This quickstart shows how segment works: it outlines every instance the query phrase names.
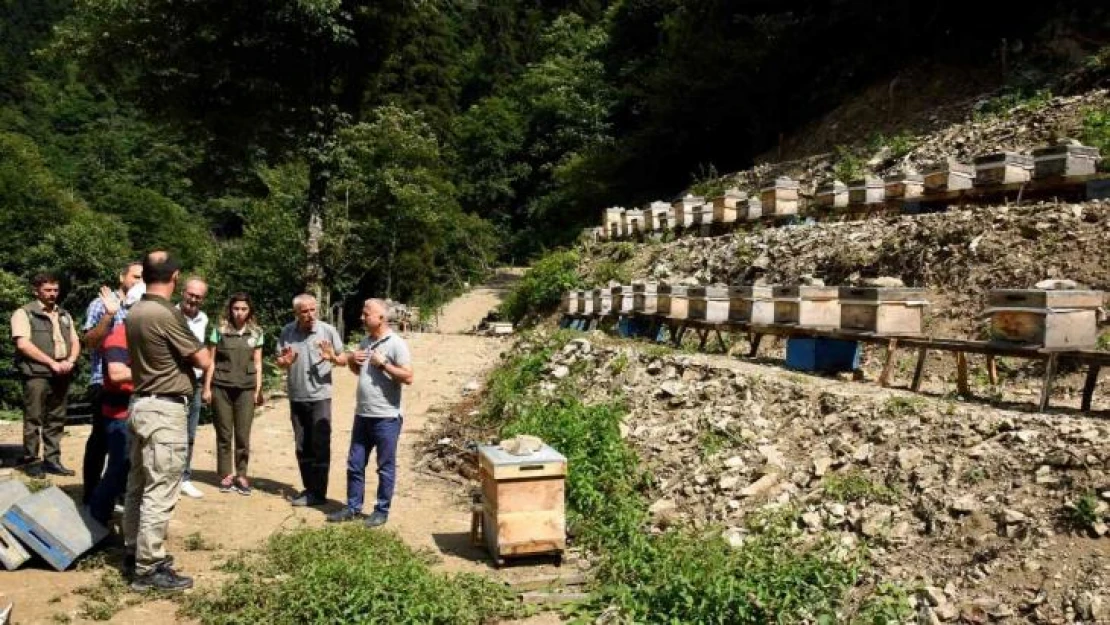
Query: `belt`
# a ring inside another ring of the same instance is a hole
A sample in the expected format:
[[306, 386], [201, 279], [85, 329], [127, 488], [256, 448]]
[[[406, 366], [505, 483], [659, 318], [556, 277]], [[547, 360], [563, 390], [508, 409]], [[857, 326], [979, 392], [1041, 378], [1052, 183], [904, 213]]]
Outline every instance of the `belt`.
[[152, 398], [175, 403], [184, 404], [188, 404], [188, 398], [183, 395], [171, 395], [152, 393], [136, 393], [135, 396], [139, 398]]

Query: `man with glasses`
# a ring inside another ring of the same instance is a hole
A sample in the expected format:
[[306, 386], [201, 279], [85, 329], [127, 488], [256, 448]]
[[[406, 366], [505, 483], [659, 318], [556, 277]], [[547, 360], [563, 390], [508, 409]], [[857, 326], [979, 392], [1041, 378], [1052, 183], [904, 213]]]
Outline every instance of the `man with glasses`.
[[[208, 286], [204, 279], [194, 276], [186, 280], [182, 301], [178, 306], [192, 332], [203, 345], [207, 329], [208, 317], [201, 308], [207, 295]], [[181, 493], [192, 498], [202, 498], [204, 493], [191, 483], [191, 464], [195, 440], [200, 416], [204, 370], [194, 368], [195, 386], [194, 395], [189, 405], [188, 418], [188, 447], [185, 466], [182, 476]]]

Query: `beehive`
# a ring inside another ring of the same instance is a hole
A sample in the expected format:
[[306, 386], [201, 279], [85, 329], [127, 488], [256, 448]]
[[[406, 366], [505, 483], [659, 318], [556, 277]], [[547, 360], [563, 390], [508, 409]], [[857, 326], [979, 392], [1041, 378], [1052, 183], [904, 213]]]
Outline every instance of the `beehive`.
[[739, 219], [742, 211], [746, 208], [747, 194], [735, 188], [729, 188], [722, 195], [712, 198], [711, 202], [713, 207], [713, 221], [719, 223], [733, 223]]
[[796, 214], [798, 210], [799, 184], [795, 181], [786, 177], [779, 177], [761, 189], [762, 215], [767, 216], [783, 216]]
[[1098, 148], [1079, 145], [1069, 145], [1064, 144], [1040, 148], [1033, 150], [1034, 167], [1033, 178], [1040, 179], [1058, 177], [1087, 176], [1095, 174], [1100, 157]]
[[651, 203], [645, 214], [645, 229], [651, 232], [661, 232], [674, 227], [673, 208], [665, 202], [656, 201]]
[[991, 319], [991, 341], [1055, 350], [1089, 349], [1096, 346], [1098, 338], [1097, 315], [1105, 296], [1102, 291], [1078, 290], [1001, 289], [991, 291], [988, 295], [988, 308], [986, 313]]
[[1033, 156], [1012, 152], [1001, 152], [981, 156], [974, 158], [975, 170], [974, 186], [982, 186], [1001, 185], [1028, 182], [1031, 178], [1034, 165]]
[[497, 559], [516, 556], [561, 553], [566, 547], [565, 496], [566, 458], [546, 444], [535, 453], [524, 456], [513, 455], [497, 446], [487, 445], [479, 446], [479, 471], [482, 487], [482, 524], [485, 544], [490, 554]]
[[761, 325], [768, 325], [774, 323], [773, 286], [740, 286], [729, 288], [729, 320], [734, 322]]
[[632, 285], [633, 293], [633, 311], [645, 315], [653, 315], [657, 313], [658, 309], [658, 283], [637, 283]]
[[665, 283], [658, 284], [658, 305], [656, 314], [660, 316], [664, 316], [672, 319], [681, 320], [687, 319], [689, 311], [688, 300], [688, 287], [679, 285], [672, 285]]
[[773, 286], [774, 314], [774, 324], [796, 324], [802, 327], [823, 328], [835, 328], [839, 326], [840, 318], [839, 291], [837, 287], [800, 285], [802, 286]]
[[560, 311], [566, 314], [573, 314], [577, 312], [577, 293], [573, 290], [568, 292], [564, 293], [561, 299]]
[[613, 309], [614, 313], [619, 313], [625, 315], [631, 314], [634, 309], [634, 303], [633, 290], [631, 285], [621, 285], [612, 287]]
[[880, 335], [920, 335], [922, 330], [923, 311], [927, 304], [923, 289], [911, 288], [839, 287], [840, 311], [840, 329], [871, 332]]
[[763, 214], [762, 205], [762, 200], [760, 196], [753, 196], [749, 198], [747, 203], [746, 220], [757, 220], [761, 218]]
[[603, 216], [603, 224], [607, 237], [611, 239], [617, 239], [621, 237], [622, 233], [622, 219], [623, 209], [619, 207], [611, 207], [605, 209]]
[[606, 316], [612, 314], [612, 302], [611, 291], [607, 286], [603, 288], [595, 288], [592, 293], [593, 303], [593, 314], [599, 316]]
[[730, 303], [728, 287], [711, 287], [691, 287], [687, 292], [689, 303], [689, 318], [693, 320], [699, 320], [717, 323], [722, 323], [728, 320]]
[[882, 203], [885, 198], [885, 186], [882, 179], [877, 177], [870, 176], [854, 181], [849, 184], [849, 204], [862, 206]]
[[816, 187], [816, 203], [819, 207], [829, 209], [842, 208], [847, 206], [849, 201], [849, 191], [847, 185], [840, 181], [835, 180]]
[[674, 226], [685, 228], [690, 227], [694, 225], [693, 216], [693, 210], [704, 203], [704, 198], [688, 194], [684, 197], [675, 201], [672, 205], [674, 213]]
[[627, 209], [622, 215], [622, 229], [625, 236], [633, 236], [641, 234], [644, 230], [644, 211], [639, 209]]
[[918, 174], [903, 174], [887, 176], [884, 180], [886, 198], [907, 200], [920, 198], [924, 191], [924, 177]]
[[926, 193], [941, 193], [972, 188], [975, 175], [975, 168], [969, 165], [958, 163], [943, 163], [932, 166], [924, 175], [924, 188]]
[[580, 314], [587, 315], [593, 315], [595, 312], [594, 300], [592, 291], [581, 290], [579, 293], [580, 300], [579, 309]]

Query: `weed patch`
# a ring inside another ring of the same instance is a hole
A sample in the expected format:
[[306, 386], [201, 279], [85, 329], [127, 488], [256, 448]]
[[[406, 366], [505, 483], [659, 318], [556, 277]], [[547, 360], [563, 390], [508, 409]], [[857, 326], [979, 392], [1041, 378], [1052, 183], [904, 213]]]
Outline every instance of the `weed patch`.
[[217, 543], [210, 541], [202, 536], [199, 532], [194, 532], [186, 537], [184, 543], [184, 547], [186, 551], [210, 551], [219, 549], [221, 545]]
[[886, 625], [892, 623], [903, 623], [908, 621], [913, 615], [907, 591], [899, 585], [893, 584], [880, 584], [874, 593], [864, 601], [856, 615], [852, 620], [853, 625]]
[[563, 293], [583, 286], [578, 273], [579, 254], [572, 250], [551, 253], [539, 260], [525, 274], [511, 292], [507, 295], [500, 308], [500, 312], [507, 318], [515, 323], [519, 323], [527, 317], [553, 311], [558, 304]]
[[107, 621], [124, 608], [134, 605], [142, 601], [141, 597], [131, 594], [127, 584], [119, 572], [114, 569], [107, 569], [101, 575], [96, 583], [77, 588], [74, 592], [84, 597], [79, 609], [79, 616], [96, 621]]
[[872, 502], [891, 504], [899, 500], [899, 492], [887, 485], [874, 482], [861, 472], [853, 471], [843, 474], [829, 474], [822, 480], [822, 487], [827, 497], [843, 503], [854, 502], [864, 500]]
[[443, 575], [430, 570], [434, 555], [411, 550], [393, 532], [371, 531], [357, 524], [296, 531], [274, 535], [260, 551], [233, 559], [223, 568], [235, 577], [218, 590], [184, 597], [181, 612], [206, 624], [223, 625], [265, 623], [277, 625], [315, 623], [424, 623], [435, 624], [480, 623], [515, 614], [509, 589], [477, 574]]
[[882, 408], [882, 412], [884, 416], [893, 417], [904, 417], [919, 413], [925, 405], [924, 400], [916, 397], [912, 397], [892, 396], [886, 400]]

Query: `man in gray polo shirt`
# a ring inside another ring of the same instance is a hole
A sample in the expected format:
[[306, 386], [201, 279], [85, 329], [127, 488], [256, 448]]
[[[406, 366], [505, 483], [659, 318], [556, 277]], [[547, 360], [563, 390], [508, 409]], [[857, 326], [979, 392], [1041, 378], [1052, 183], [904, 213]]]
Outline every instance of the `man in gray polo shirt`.
[[350, 521], [361, 518], [365, 488], [365, 472], [370, 452], [376, 450], [379, 481], [373, 513], [365, 521], [366, 527], [378, 527], [387, 521], [395, 483], [397, 446], [402, 427], [402, 385], [412, 384], [413, 376], [410, 352], [404, 340], [390, 329], [387, 308], [382, 300], [370, 299], [365, 302], [361, 318], [369, 335], [362, 340], [357, 351], [348, 355], [351, 369], [358, 375], [356, 410], [349, 449], [347, 471], [347, 507], [328, 516], [330, 522]]
[[287, 388], [298, 463], [304, 490], [291, 500], [292, 506], [317, 506], [325, 503], [330, 462], [332, 375], [333, 365], [346, 365], [348, 361], [347, 353], [336, 354], [336, 346], [342, 347], [343, 341], [334, 327], [317, 319], [317, 301], [311, 294], [302, 294], [293, 299], [294, 321], [283, 328], [278, 339], [279, 356], [275, 363], [287, 371]]

